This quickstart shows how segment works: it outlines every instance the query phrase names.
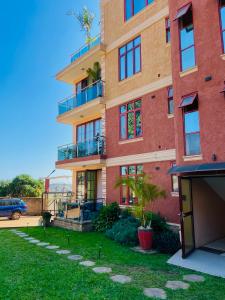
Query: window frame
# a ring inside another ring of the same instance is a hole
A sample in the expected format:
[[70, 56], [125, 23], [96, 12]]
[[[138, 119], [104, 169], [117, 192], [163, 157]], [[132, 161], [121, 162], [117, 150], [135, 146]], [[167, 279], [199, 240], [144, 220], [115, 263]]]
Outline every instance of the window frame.
[[[167, 89], [167, 95], [168, 109], [168, 115], [174, 115], [174, 91], [173, 86], [169, 86]], [[173, 101], [173, 112], [170, 111], [170, 102]], [[171, 88], [173, 91], [173, 96], [170, 96], [170, 92]]]
[[130, 17], [128, 19], [127, 16], [127, 5], [126, 0], [124, 0], [124, 22], [126, 22], [130, 20], [136, 15], [145, 9], [150, 5], [154, 3], [154, 0], [150, 1], [152, 0], [145, 0], [145, 7], [138, 11], [139, 12], [134, 13], [134, 0], [130, 0], [131, 4], [131, 11], [132, 13]]
[[[195, 67], [197, 63], [196, 56], [195, 38], [195, 30], [194, 19], [193, 10], [193, 6], [191, 6], [191, 10], [190, 11], [188, 10], [186, 14], [183, 16], [177, 19], [178, 23], [179, 39], [179, 47], [180, 65], [180, 71], [183, 72], [188, 71], [190, 69]], [[181, 43], [181, 30], [183, 29], [187, 27], [184, 27], [181, 29], [181, 24], [182, 20], [188, 13], [188, 11], [192, 13], [192, 17], [193, 33], [193, 44], [183, 49], [182, 50]], [[190, 67], [186, 68], [188, 69], [183, 69], [182, 53], [185, 51], [192, 48], [194, 48], [194, 66]], [[181, 6], [180, 10], [182, 8]]]
[[[142, 72], [142, 39], [141, 35], [139, 35], [137, 36], [120, 47], [119, 46], [118, 53], [118, 68], [119, 72], [118, 77], [120, 82], [132, 77], [137, 74]], [[127, 71], [128, 70], [127, 65], [128, 67], [127, 57], [130, 52], [132, 52], [133, 66], [133, 74], [130, 76], [128, 76]], [[140, 50], [140, 70], [137, 72], [135, 72], [135, 68], [136, 64], [135, 59], [135, 52], [138, 47]], [[122, 80], [121, 75], [121, 60], [124, 56], [125, 60], [125, 76]], [[134, 43], [136, 39], [137, 39], [140, 38], [140, 44], [139, 44], [135, 46]], [[127, 46], [132, 42], [133, 44], [132, 49], [127, 50]], [[125, 51], [121, 56], [120, 50], [125, 47]]]
[[219, 0], [219, 15], [220, 25], [221, 37], [222, 49], [222, 53], [225, 54], [225, 37], [224, 39], [223, 34], [225, 34], [225, 26], [223, 29], [222, 23], [221, 12], [222, 8], [225, 8], [225, 1], [223, 5], [222, 3], [222, 0]]
[[[143, 120], [142, 112], [142, 108], [143, 102], [142, 98], [137, 98], [137, 99], [130, 101], [120, 105], [119, 108], [119, 140], [122, 141], [128, 141], [143, 137], [143, 123], [142, 118]], [[129, 113], [132, 112], [134, 113], [134, 137], [132, 138], [128, 138], [128, 113]], [[141, 125], [141, 135], [137, 136], [136, 133], [136, 112], [137, 112], [140, 111]], [[126, 122], [126, 137], [124, 138], [122, 138], [121, 133], [121, 116], [125, 116]], [[129, 104], [133, 104], [132, 103], [134, 104], [134, 109], [129, 111], [128, 108], [125, 113], [121, 113], [121, 107], [125, 106], [125, 104], [127, 108]], [[138, 102], [136, 101], [141, 101], [141, 107], [135, 109], [135, 102]]]
[[[100, 127], [102, 124], [101, 125], [102, 121], [102, 120], [103, 119], [99, 118], [97, 119], [96, 119], [86, 122], [79, 124], [76, 126], [76, 144], [80, 143], [82, 143], [78, 141], [78, 128], [82, 126], [85, 126], [85, 137], [84, 142], [89, 141], [88, 139], [87, 141], [87, 125], [91, 123], [93, 123], [93, 132], [96, 133], [96, 122], [99, 121], [100, 121]], [[96, 135], [94, 135], [93, 140], [95, 136]]]
[[[119, 173], [120, 178], [139, 177], [143, 176], [144, 172], [144, 165], [142, 164], [132, 164], [128, 165], [123, 165], [119, 167]], [[133, 204], [129, 203], [130, 195], [130, 189], [127, 185], [126, 188], [126, 203], [122, 203], [123, 190], [123, 186], [121, 186], [120, 189], [120, 205], [125, 206], [133, 206], [138, 201], [137, 197], [134, 198], [134, 202], [132, 203]], [[130, 177], [128, 171], [129, 167], [135, 167], [135, 174], [130, 174]], [[137, 174], [137, 170], [138, 166], [142, 166], [142, 172], [141, 174]], [[126, 175], [122, 175], [122, 168], [127, 168], [127, 173]]]
[[166, 44], [170, 44], [171, 42], [171, 22], [170, 17], [166, 17], [165, 22], [166, 38]]
[[[201, 135], [200, 120], [199, 107], [198, 102], [197, 103], [197, 107], [195, 107], [194, 102], [192, 105], [188, 105], [188, 106], [182, 108], [182, 112], [183, 126], [184, 146], [184, 155], [187, 156], [192, 156], [201, 155]], [[199, 116], [199, 131], [192, 132], [190, 133], [186, 133], [185, 126], [185, 115], [188, 114], [192, 113], [194, 112], [198, 112]], [[186, 136], [188, 135], [192, 135], [194, 134], [199, 134], [200, 138], [199, 142], [199, 146], [200, 150], [198, 154], [187, 154], [187, 143]], [[196, 93], [192, 93], [192, 94], [187, 95], [181, 98], [189, 97]], [[195, 101], [197, 101], [198, 101], [198, 98], [196, 98]]]

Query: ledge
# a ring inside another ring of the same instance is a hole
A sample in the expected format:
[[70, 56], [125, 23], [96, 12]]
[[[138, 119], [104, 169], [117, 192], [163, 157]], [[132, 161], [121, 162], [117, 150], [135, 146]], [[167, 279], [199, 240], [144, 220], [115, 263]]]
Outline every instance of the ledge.
[[174, 118], [174, 114], [168, 114], [167, 117], [168, 115], [168, 119]]
[[222, 54], [221, 57], [222, 60], [225, 60], [225, 54]]
[[143, 141], [145, 139], [142, 137], [133, 139], [129, 140], [126, 140], [122, 141], [122, 140], [117, 143], [120, 145], [132, 143]]
[[203, 156], [201, 155], [195, 155], [191, 156], [183, 156], [183, 160], [186, 162], [191, 161], [196, 161], [204, 159], [203, 158]]
[[174, 197], [179, 197], [179, 192], [171, 192], [171, 196]]
[[191, 74], [198, 71], [198, 66], [196, 66], [194, 67], [182, 72], [180, 72], [180, 76], [181, 78]]

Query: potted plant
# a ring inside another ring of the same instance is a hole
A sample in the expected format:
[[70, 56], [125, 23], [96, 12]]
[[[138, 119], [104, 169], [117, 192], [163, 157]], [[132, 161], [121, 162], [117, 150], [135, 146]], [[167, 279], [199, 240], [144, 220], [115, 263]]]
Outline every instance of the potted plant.
[[119, 178], [116, 183], [116, 187], [120, 187], [125, 185], [129, 187], [130, 191], [132, 191], [137, 199], [135, 206], [133, 211], [136, 217], [140, 219], [141, 225], [138, 229], [138, 236], [140, 245], [143, 250], [149, 250], [152, 248], [153, 238], [153, 231], [151, 227], [152, 217], [147, 218], [146, 213], [146, 206], [156, 200], [160, 198], [165, 197], [165, 191], [156, 185], [152, 184], [149, 177], [145, 173], [137, 177], [133, 177]]

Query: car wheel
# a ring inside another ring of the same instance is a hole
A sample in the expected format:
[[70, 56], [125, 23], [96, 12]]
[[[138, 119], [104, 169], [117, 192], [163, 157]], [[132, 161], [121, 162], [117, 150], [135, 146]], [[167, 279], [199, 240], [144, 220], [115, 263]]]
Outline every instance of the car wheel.
[[21, 213], [19, 212], [13, 212], [11, 218], [13, 220], [19, 220], [21, 215]]

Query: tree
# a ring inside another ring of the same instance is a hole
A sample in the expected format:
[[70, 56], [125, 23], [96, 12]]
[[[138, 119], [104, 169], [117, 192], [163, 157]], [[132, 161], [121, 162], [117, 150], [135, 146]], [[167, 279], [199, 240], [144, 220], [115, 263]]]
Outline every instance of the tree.
[[10, 189], [10, 195], [13, 197], [40, 197], [42, 193], [44, 190], [44, 184], [42, 180], [38, 180], [34, 179], [30, 176], [25, 174], [23, 174], [14, 178], [10, 184], [10, 186], [9, 191]]
[[88, 44], [92, 41], [91, 32], [95, 15], [89, 11], [87, 7], [85, 6], [81, 12], [77, 14], [76, 14], [74, 10], [69, 11], [67, 14], [68, 15], [72, 16], [76, 18], [80, 24], [81, 30], [85, 32], [86, 36], [86, 43]]
[[101, 80], [101, 67], [99, 62], [95, 62], [93, 66], [93, 68], [88, 68], [87, 72], [86, 70], [88, 76], [88, 80], [89, 84], [91, 84], [100, 80]]
[[[155, 200], [166, 196], [166, 192], [156, 185], [152, 184], [149, 180], [151, 179], [145, 174], [142, 175], [134, 178], [135, 177], [122, 177], [117, 180], [116, 185], [117, 188], [125, 185], [129, 187], [130, 190], [134, 193], [138, 200], [138, 202], [135, 207], [134, 214], [135, 212], [136, 217], [140, 218], [141, 222], [141, 224], [145, 229], [147, 226], [147, 221], [145, 209], [147, 204], [154, 202]], [[150, 222], [149, 227], [151, 227], [151, 219]]]
[[0, 197], [5, 197], [9, 195], [10, 193], [10, 181], [5, 180], [1, 180], [3, 181], [0, 181]]

